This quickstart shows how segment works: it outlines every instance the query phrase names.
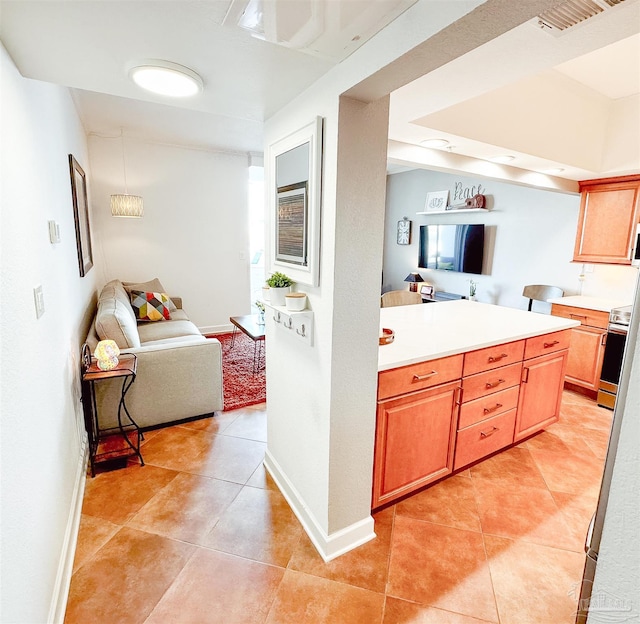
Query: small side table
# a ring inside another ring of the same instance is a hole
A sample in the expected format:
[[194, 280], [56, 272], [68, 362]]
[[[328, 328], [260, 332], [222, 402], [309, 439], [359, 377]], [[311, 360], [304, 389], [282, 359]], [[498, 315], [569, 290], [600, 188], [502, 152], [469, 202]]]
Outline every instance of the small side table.
[[260, 368], [261, 356], [263, 352], [263, 347], [265, 339], [265, 325], [258, 322], [260, 315], [246, 315], [244, 316], [230, 317], [230, 322], [234, 325], [231, 346], [233, 348], [238, 329], [254, 341], [254, 349], [253, 374], [255, 375]]
[[[122, 457], [137, 456], [141, 465], [144, 465], [140, 445], [143, 435], [127, 408], [125, 401], [126, 394], [136, 379], [137, 359], [136, 354], [120, 354], [117, 366], [111, 370], [105, 372], [99, 368], [95, 359], [91, 355], [87, 345], [84, 344], [82, 354], [82, 396], [86, 430], [88, 435], [91, 470], [91, 475], [95, 477], [95, 464]], [[107, 428], [101, 428], [99, 420], [96, 399], [95, 384], [101, 380], [122, 378], [121, 396], [118, 407], [118, 425]]]

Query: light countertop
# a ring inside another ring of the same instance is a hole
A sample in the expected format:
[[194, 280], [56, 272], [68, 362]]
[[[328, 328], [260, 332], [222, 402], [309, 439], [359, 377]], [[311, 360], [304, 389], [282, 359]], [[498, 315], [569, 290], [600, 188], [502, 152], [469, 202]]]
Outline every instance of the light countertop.
[[434, 303], [380, 308], [380, 327], [392, 329], [395, 333], [394, 342], [379, 347], [378, 371], [385, 370], [535, 336], [578, 326], [580, 322], [554, 316], [465, 300], [458, 300]]
[[554, 298], [547, 300], [550, 303], [583, 308], [591, 310], [601, 311], [609, 313], [614, 308], [631, 305], [631, 300], [627, 301], [585, 296], [566, 296], [568, 297]]

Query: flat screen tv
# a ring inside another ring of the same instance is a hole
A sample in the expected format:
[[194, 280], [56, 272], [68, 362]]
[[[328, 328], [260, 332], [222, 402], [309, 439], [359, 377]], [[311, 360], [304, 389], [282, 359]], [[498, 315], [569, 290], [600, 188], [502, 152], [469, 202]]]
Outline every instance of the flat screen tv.
[[482, 270], [484, 251], [484, 224], [444, 224], [440, 225], [420, 225], [419, 252], [419, 258], [418, 267], [423, 268], [445, 270], [466, 273], [481, 274]]

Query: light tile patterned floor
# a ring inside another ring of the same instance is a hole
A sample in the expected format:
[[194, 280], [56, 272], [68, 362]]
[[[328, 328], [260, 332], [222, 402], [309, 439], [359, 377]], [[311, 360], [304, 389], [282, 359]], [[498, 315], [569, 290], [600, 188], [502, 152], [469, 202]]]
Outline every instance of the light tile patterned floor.
[[582, 574], [584, 537], [595, 506], [612, 413], [580, 395], [564, 391], [561, 422], [522, 443], [375, 514], [377, 539], [327, 564], [321, 560], [287, 504], [262, 467], [266, 438], [266, 407], [262, 405], [221, 414], [217, 417], [147, 433], [143, 448], [146, 467], [133, 466], [88, 478], [66, 619], [66, 623], [227, 624], [483, 624], [574, 624], [575, 590]]

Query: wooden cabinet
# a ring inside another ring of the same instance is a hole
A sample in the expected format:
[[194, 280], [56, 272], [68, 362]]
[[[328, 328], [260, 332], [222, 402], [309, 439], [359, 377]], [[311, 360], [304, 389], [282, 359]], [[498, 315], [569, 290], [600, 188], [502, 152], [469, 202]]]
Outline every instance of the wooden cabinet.
[[398, 498], [451, 473], [453, 469], [454, 448], [460, 387], [459, 380], [429, 389], [378, 402], [372, 507], [374, 508]]
[[581, 203], [573, 261], [591, 263], [630, 264], [636, 226], [640, 218], [640, 176], [636, 175], [580, 182]]
[[600, 311], [561, 305], [552, 304], [552, 315], [579, 320], [582, 325], [571, 330], [571, 337], [565, 377], [565, 381], [595, 392], [598, 388], [604, 354], [608, 320], [608, 313]]
[[[538, 431], [555, 422], [559, 419], [559, 415], [568, 350], [564, 348], [544, 355], [525, 360], [523, 364], [518, 406], [515, 428], [514, 441], [518, 441]], [[568, 343], [568, 335], [565, 342]]]
[[496, 346], [401, 367], [379, 373], [372, 507], [376, 508], [413, 492], [540, 430], [558, 419], [571, 330], [564, 330]]
[[465, 354], [462, 385], [462, 400], [458, 425], [454, 463], [454, 470], [458, 470], [511, 444], [513, 439], [525, 341], [521, 340], [471, 352]]

